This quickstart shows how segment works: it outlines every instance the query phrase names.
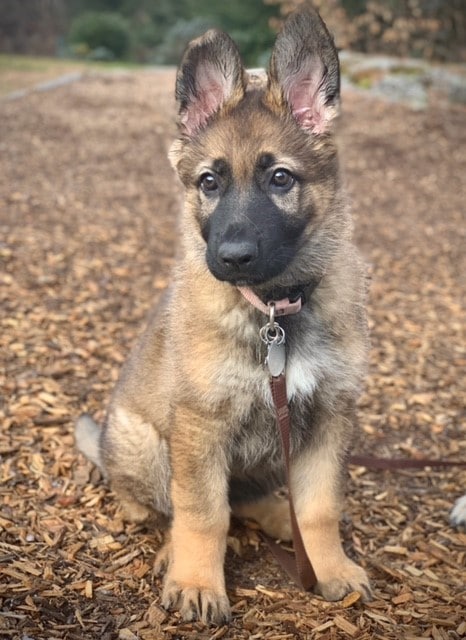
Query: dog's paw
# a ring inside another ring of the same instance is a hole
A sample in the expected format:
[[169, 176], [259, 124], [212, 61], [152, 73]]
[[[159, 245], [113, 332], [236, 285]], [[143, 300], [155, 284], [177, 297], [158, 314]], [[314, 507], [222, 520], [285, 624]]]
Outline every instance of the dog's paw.
[[287, 498], [281, 497], [274, 494], [271, 494], [255, 502], [237, 505], [233, 509], [233, 514], [240, 518], [245, 518], [255, 520], [260, 526], [263, 532], [273, 539], [279, 539], [283, 541], [290, 541], [292, 538], [292, 532], [289, 503]]
[[342, 599], [349, 593], [356, 591], [360, 593], [364, 602], [372, 600], [372, 593], [368, 577], [365, 571], [352, 561], [347, 558], [339, 566], [335, 568], [331, 575], [324, 576], [318, 576], [318, 581], [315, 591], [329, 601], [337, 601]]
[[129, 522], [136, 524], [140, 524], [150, 519], [151, 515], [151, 510], [147, 507], [136, 501], [125, 500], [121, 499], [120, 502], [123, 514], [124, 519]]
[[170, 537], [167, 537], [162, 546], [158, 551], [155, 558], [153, 566], [153, 572], [155, 576], [159, 576], [163, 574], [168, 571], [170, 565], [172, 560], [172, 547]]
[[458, 498], [450, 514], [450, 521], [453, 526], [458, 527], [466, 527], [466, 494]]
[[226, 623], [230, 620], [230, 607], [228, 599], [225, 593], [219, 593], [213, 590], [205, 588], [189, 586], [183, 586], [175, 581], [168, 578], [165, 582], [162, 595], [162, 606], [167, 609], [178, 609], [184, 621], [190, 621], [199, 620], [207, 625], [215, 625], [220, 626]]

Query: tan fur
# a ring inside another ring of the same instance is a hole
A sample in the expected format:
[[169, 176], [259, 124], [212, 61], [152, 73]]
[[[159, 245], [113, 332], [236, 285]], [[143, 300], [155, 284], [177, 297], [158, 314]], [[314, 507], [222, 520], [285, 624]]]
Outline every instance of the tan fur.
[[[333, 94], [324, 103], [327, 75], [322, 81], [315, 111], [301, 121], [285, 98], [283, 76], [299, 57], [293, 49], [304, 46], [303, 58], [326, 52], [326, 64], [335, 75], [336, 55], [318, 16], [312, 12], [294, 17], [278, 39], [267, 83], [243, 70], [231, 39], [214, 31], [190, 45], [177, 75], [177, 96], [180, 106], [180, 135], [169, 155], [185, 187], [186, 201], [182, 221], [181, 245], [170, 288], [126, 362], [111, 401], [107, 421], [101, 435], [87, 417], [77, 423], [77, 440], [100, 466], [132, 519], [139, 521], [156, 513], [168, 519], [170, 526], [166, 544], [156, 557], [155, 570], [166, 570], [162, 599], [164, 606], [178, 608], [183, 618], [219, 624], [228, 619], [229, 607], [222, 568], [230, 513], [255, 519], [274, 538], [290, 539], [290, 526], [286, 503], [272, 493], [284, 482], [283, 456], [274, 416], [268, 373], [259, 358], [261, 344], [258, 331], [267, 319], [241, 296], [234, 282], [215, 277], [206, 261], [206, 226], [227, 200], [202, 194], [198, 182], [220, 162], [226, 172], [230, 197], [226, 218], [241, 226], [244, 219], [263, 245], [266, 232], [274, 233], [274, 221], [302, 230], [284, 267], [252, 288], [260, 298], [302, 283], [305, 302], [299, 314], [282, 321], [286, 332], [288, 396], [291, 414], [291, 489], [306, 549], [315, 567], [320, 593], [334, 600], [357, 588], [368, 598], [370, 594], [366, 573], [344, 555], [338, 533], [344, 455], [350, 443], [354, 406], [366, 368], [365, 269], [351, 241], [352, 224], [341, 186], [335, 143], [327, 127], [336, 104]], [[268, 181], [277, 168], [299, 176], [289, 191], [272, 190]], [[281, 236], [262, 261], [268, 269], [281, 250]], [[324, 43], [321, 48], [306, 40], [307, 27]]]
[[267, 535], [276, 540], [289, 541], [292, 539], [292, 535], [290, 513], [288, 500], [274, 494], [270, 494], [259, 500], [252, 503], [240, 504], [233, 508], [233, 515], [239, 518], [248, 519], [256, 521]]
[[[339, 448], [330, 439], [317, 450], [305, 451], [295, 460], [291, 470], [291, 490], [295, 498], [295, 509], [305, 547], [318, 579], [316, 590], [328, 600], [339, 600], [347, 593], [349, 583], [367, 597], [369, 594], [366, 573], [345, 555], [341, 543], [339, 532], [339, 518], [341, 507], [340, 461], [338, 460]], [[333, 439], [338, 432], [333, 428], [330, 432]], [[327, 417], [327, 425], [336, 418]]]

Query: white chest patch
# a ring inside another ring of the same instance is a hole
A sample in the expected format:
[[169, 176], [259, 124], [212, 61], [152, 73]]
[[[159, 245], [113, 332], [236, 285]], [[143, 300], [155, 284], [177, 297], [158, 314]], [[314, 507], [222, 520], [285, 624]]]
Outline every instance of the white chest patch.
[[289, 400], [295, 396], [299, 396], [304, 397], [312, 395], [317, 387], [320, 367], [317, 367], [316, 363], [312, 360], [296, 355], [287, 363], [286, 372], [287, 395]]

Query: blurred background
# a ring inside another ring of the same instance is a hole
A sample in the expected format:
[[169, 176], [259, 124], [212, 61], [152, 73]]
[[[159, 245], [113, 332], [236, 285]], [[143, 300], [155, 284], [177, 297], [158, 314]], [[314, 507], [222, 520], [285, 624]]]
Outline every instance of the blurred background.
[[[264, 65], [281, 19], [298, 4], [299, 0], [236, 0], [229, 2], [205, 0], [0, 0], [0, 53], [12, 55], [42, 56], [134, 64], [176, 64], [187, 41], [214, 25], [229, 32], [238, 44], [247, 65]], [[466, 0], [317, 0], [313, 4], [318, 7], [334, 36], [338, 47], [361, 52], [404, 56], [444, 62], [466, 62]]]

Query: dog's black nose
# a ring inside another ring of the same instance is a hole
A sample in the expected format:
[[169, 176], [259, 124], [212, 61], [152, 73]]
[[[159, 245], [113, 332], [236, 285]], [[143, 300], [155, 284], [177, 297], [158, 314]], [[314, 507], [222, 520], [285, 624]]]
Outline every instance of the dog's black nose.
[[225, 241], [219, 246], [218, 253], [218, 260], [228, 267], [239, 268], [248, 266], [258, 255], [258, 246], [255, 242], [247, 240], [240, 241]]

